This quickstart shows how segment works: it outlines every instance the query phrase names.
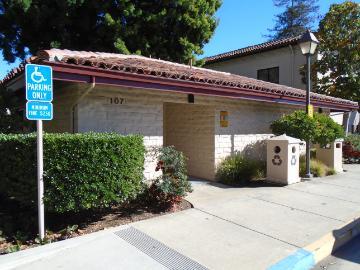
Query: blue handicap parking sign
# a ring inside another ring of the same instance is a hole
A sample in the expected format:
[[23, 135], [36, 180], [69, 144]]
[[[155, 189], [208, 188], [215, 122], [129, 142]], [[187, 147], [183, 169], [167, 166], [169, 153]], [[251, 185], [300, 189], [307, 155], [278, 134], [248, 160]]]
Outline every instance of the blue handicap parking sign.
[[25, 68], [25, 76], [26, 80], [25, 84], [26, 88], [26, 99], [33, 101], [47, 101], [49, 102], [53, 100], [53, 89], [52, 68], [49, 66], [31, 64], [27, 64]]
[[26, 104], [26, 118], [29, 120], [52, 120], [53, 118], [53, 106], [51, 102], [30, 101], [29, 101]]

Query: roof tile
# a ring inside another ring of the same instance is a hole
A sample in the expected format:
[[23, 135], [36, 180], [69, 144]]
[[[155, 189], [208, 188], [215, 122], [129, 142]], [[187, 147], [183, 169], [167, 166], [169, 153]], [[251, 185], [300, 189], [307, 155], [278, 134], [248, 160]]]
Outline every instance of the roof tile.
[[[234, 74], [180, 64], [136, 55], [128, 55], [109, 53], [76, 51], [52, 49], [38, 52], [36, 57], [32, 57], [26, 60], [25, 63], [41, 63], [42, 61], [59, 62], [64, 64], [94, 67], [94, 68], [146, 75], [184, 81], [190, 81], [210, 85], [228, 87], [234, 89], [250, 90], [254, 92], [265, 93], [275, 93], [287, 97], [296, 97], [305, 98], [305, 91], [303, 90], [250, 78]], [[326, 101], [338, 104], [348, 105], [354, 107], [359, 106], [356, 102], [315, 93], [311, 93], [311, 99], [319, 101]], [[19, 67], [8, 74], [0, 84], [3, 84], [15, 77], [24, 70], [24, 62]]]
[[301, 35], [297, 36], [296, 36], [267, 42], [242, 48], [235, 50], [223, 53], [208, 57], [204, 58], [205, 62], [205, 65], [222, 61], [237, 57], [248, 55], [249, 55], [274, 49], [283, 47], [285, 46], [297, 44], [301, 37]]

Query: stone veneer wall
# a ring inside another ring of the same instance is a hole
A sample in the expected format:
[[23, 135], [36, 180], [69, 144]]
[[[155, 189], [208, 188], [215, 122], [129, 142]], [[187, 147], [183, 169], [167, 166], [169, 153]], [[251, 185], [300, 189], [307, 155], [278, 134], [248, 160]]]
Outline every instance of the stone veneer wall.
[[[98, 86], [80, 103], [76, 114], [77, 132], [95, 131], [100, 132], [117, 132], [123, 134], [144, 134], [144, 143], [149, 151], [146, 157], [144, 176], [148, 180], [160, 175], [154, 171], [156, 165], [151, 152], [152, 146], [162, 146], [164, 139], [166, 145], [173, 144], [188, 154], [192, 160], [199, 162], [195, 167], [189, 162], [189, 170], [192, 175], [213, 180], [216, 166], [223, 158], [238, 151], [254, 158], [265, 160], [266, 153], [264, 140], [272, 135], [269, 127], [272, 121], [284, 114], [302, 108], [297, 106], [214, 97], [195, 96], [195, 104], [187, 104], [187, 94], [172, 93], [157, 91]], [[229, 111], [229, 127], [220, 127], [220, 111]], [[175, 110], [171, 122], [167, 116], [167, 103], [179, 103], [174, 105]], [[123, 104], [115, 104], [110, 102], [111, 98], [124, 98]], [[213, 137], [207, 136], [211, 131], [211, 121], [213, 125]], [[185, 139], [189, 140], [189, 145], [184, 144]], [[208, 142], [202, 146], [201, 142]]]
[[[272, 106], [268, 104], [259, 103], [257, 104], [244, 104], [236, 106], [231, 106], [227, 105], [221, 106], [217, 106], [216, 112], [215, 135], [215, 164], [217, 165], [227, 156], [239, 152], [249, 157], [260, 160], [266, 160], [266, 145], [265, 140], [273, 135], [270, 129], [270, 125], [272, 121], [280, 117], [285, 113], [289, 113], [295, 109], [287, 106]], [[220, 127], [220, 111], [227, 111], [228, 113], [229, 127]]]
[[[156, 161], [152, 151], [152, 147], [158, 147], [163, 145], [163, 104], [161, 100], [154, 100], [150, 99], [145, 95], [136, 95], [130, 96], [123, 94], [102, 93], [100, 97], [98, 94], [92, 94], [88, 96], [79, 104], [78, 115], [78, 132], [86, 132], [90, 131], [99, 132], [116, 132], [124, 135], [135, 134], [140, 134], [144, 136], [144, 144], [148, 152], [145, 158], [145, 162], [144, 175], [145, 179], [155, 179], [160, 173], [155, 171]], [[124, 98], [123, 104], [115, 104], [114, 101], [115, 98], [119, 99]], [[112, 105], [110, 99], [112, 98], [113, 100]]]

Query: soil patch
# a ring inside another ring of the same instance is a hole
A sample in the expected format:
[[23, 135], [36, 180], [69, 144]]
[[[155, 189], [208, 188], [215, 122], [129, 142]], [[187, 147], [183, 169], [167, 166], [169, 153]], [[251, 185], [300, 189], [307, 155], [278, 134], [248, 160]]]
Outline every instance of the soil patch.
[[58, 241], [94, 232], [108, 228], [126, 224], [191, 208], [192, 206], [188, 201], [182, 200], [173, 207], [169, 208], [162, 207], [158, 205], [145, 205], [140, 202], [134, 202], [99, 210], [85, 211], [79, 213], [55, 214], [46, 214], [45, 219], [47, 232], [45, 241], [40, 241], [37, 237], [37, 213], [28, 209], [23, 208], [11, 200], [0, 198], [0, 254], [5, 254], [52, 242]]

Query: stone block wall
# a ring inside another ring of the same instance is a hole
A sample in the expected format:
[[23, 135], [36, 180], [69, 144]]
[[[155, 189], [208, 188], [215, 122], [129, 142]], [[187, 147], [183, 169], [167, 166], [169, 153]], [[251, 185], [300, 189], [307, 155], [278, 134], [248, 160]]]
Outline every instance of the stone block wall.
[[[239, 102], [239, 105], [225, 104], [216, 106], [215, 135], [215, 164], [218, 165], [225, 157], [233, 154], [239, 152], [251, 158], [266, 161], [266, 144], [265, 140], [273, 135], [270, 129], [270, 124], [276, 119], [280, 117], [284, 114], [292, 112], [296, 108], [287, 106], [277, 106], [261, 103], [251, 103]], [[220, 127], [220, 112], [224, 111], [228, 112], [228, 127]]]
[[[160, 173], [155, 171], [156, 163], [156, 159], [152, 151], [152, 147], [158, 147], [163, 145], [163, 105], [161, 100], [149, 100], [147, 95], [136, 96], [138, 95], [128, 96], [117, 93], [103, 93], [100, 95], [96, 92], [91, 94], [81, 101], [78, 108], [77, 121], [78, 132], [87, 132], [91, 131], [98, 132], [115, 132], [123, 135], [136, 134], [140, 134], [144, 136], [144, 144], [148, 152], [145, 158], [145, 162], [144, 175], [145, 179], [155, 179]], [[116, 104], [114, 101], [116, 97]]]
[[176, 149], [182, 151], [188, 159], [187, 162], [187, 167], [189, 175], [193, 177], [213, 180], [215, 175], [214, 164], [214, 127], [215, 109], [213, 106], [192, 104], [168, 103], [164, 103], [164, 145], [174, 145]]

